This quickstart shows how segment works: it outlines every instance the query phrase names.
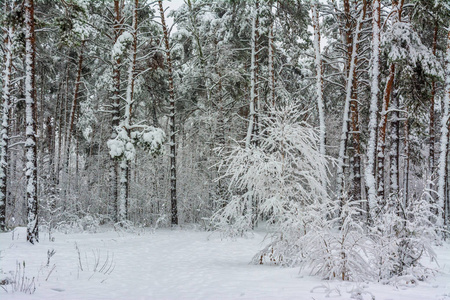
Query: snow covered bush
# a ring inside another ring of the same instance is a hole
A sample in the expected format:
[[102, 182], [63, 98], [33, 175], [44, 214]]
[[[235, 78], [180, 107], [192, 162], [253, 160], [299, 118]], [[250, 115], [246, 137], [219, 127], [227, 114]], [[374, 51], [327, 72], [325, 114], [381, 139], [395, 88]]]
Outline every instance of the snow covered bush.
[[383, 282], [393, 284], [412, 284], [434, 275], [434, 270], [422, 264], [426, 256], [432, 261], [436, 261], [436, 255], [432, 247], [440, 241], [440, 229], [437, 225], [436, 211], [440, 211], [438, 206], [431, 201], [428, 193], [424, 192], [419, 199], [410, 199], [406, 207], [401, 201], [402, 197], [391, 195], [386, 204], [375, 218], [373, 226], [367, 228], [358, 216], [362, 213], [360, 202], [349, 199], [343, 203], [340, 216], [329, 220], [330, 212], [336, 211], [337, 203], [333, 202], [309, 206], [303, 218], [305, 233], [296, 243], [301, 251], [301, 256], [302, 269], [310, 268], [310, 273], [328, 279], [334, 278], [343, 280], [358, 281], [372, 280], [377, 278]]
[[213, 220], [220, 230], [231, 232], [244, 232], [252, 228], [258, 218], [264, 218], [270, 223], [277, 225], [286, 222], [286, 218], [297, 217], [297, 212], [295, 208], [305, 206], [312, 203], [325, 201], [328, 197], [325, 189], [327, 168], [327, 158], [319, 152], [317, 131], [305, 121], [305, 112], [300, 111], [300, 107], [294, 103], [289, 102], [281, 107], [271, 107], [266, 115], [260, 116], [260, 125], [262, 129], [257, 143], [244, 147], [243, 143], [235, 145], [224, 157], [219, 168], [223, 171], [223, 178], [229, 179], [229, 190], [233, 196], [230, 202], [213, 216]]
[[379, 280], [386, 282], [396, 282], [400, 278], [405, 278], [408, 280], [424, 280], [428, 277], [433, 275], [434, 271], [423, 265], [421, 261], [424, 257], [428, 257], [432, 261], [436, 261], [436, 255], [432, 247], [440, 240], [439, 229], [436, 225], [436, 217], [435, 212], [441, 210], [438, 206], [430, 201], [429, 194], [425, 191], [419, 199], [410, 199], [406, 207], [396, 196], [391, 196], [385, 209], [385, 212], [379, 215], [375, 222], [372, 234], [374, 241], [374, 261], [378, 274]]
[[357, 216], [361, 214], [360, 201], [352, 201], [348, 199], [343, 204], [341, 210], [341, 215], [333, 219], [328, 219], [329, 212], [334, 211], [337, 204], [331, 202], [326, 204], [318, 204], [309, 208], [308, 213], [308, 221], [306, 229], [306, 233], [300, 240], [305, 257], [303, 261], [302, 268], [310, 267], [310, 273], [314, 275], [318, 275], [326, 279], [330, 279], [337, 278], [342, 280], [361, 281], [371, 279], [375, 276], [370, 267], [370, 255], [369, 250], [372, 244], [362, 225], [357, 220]]
[[81, 229], [85, 232], [95, 233], [98, 229], [100, 224], [100, 220], [95, 216], [88, 214], [78, 220], [78, 224]]
[[267, 245], [252, 258], [252, 263], [257, 264], [266, 264], [290, 267], [300, 265], [304, 258], [303, 248], [301, 242], [301, 238], [305, 235], [306, 231], [307, 213], [304, 206], [300, 205], [297, 203], [291, 203], [283, 222], [279, 222], [276, 226], [276, 231], [271, 234], [271, 242]]
[[234, 238], [238, 237], [243, 236], [252, 229], [251, 226], [252, 221], [251, 219], [251, 215], [245, 213], [246, 209], [247, 194], [239, 195], [232, 196], [232, 198], [227, 205], [212, 216], [212, 220], [213, 226], [221, 231], [222, 236], [227, 237]]
[[74, 233], [86, 232], [91, 233], [96, 233], [100, 226], [101, 216], [95, 214], [85, 213], [80, 213], [76, 214], [71, 212], [64, 213], [64, 212], [60, 214], [58, 219], [53, 221], [54, 223], [54, 229], [65, 234]]

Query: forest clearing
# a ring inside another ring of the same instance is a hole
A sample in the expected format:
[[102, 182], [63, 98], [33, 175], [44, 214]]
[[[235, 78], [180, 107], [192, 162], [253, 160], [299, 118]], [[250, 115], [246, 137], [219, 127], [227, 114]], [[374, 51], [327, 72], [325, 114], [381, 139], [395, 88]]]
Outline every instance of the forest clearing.
[[0, 208], [0, 298], [22, 299], [326, 299], [450, 299], [450, 175], [450, 0], [2, 0], [1, 5]]

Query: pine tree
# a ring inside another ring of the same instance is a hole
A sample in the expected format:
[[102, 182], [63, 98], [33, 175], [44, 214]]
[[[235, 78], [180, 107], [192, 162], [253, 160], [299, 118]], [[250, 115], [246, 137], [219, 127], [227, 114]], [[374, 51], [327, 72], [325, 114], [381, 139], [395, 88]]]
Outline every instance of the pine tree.
[[347, 149], [350, 119], [350, 105], [354, 83], [354, 77], [356, 73], [355, 71], [357, 62], [357, 52], [360, 35], [365, 15], [365, 9], [360, 9], [359, 16], [356, 24], [355, 31], [352, 37], [348, 39], [348, 52], [349, 50], [348, 66], [346, 84], [344, 110], [342, 120], [342, 128], [340, 136], [340, 141], [338, 161], [337, 172], [337, 189], [338, 201], [342, 202], [345, 191], [344, 189], [345, 185], [344, 179], [345, 165], [345, 160]]
[[[448, 226], [449, 222], [449, 209], [448, 204], [450, 199], [446, 195], [446, 182], [448, 178], [448, 162], [450, 121], [450, 47], [450, 30], [449, 28], [447, 40], [447, 47], [445, 59], [445, 84], [443, 104], [443, 111], [441, 125], [440, 154], [439, 158], [438, 181], [438, 206], [443, 209], [444, 214], [443, 219], [443, 224]], [[441, 221], [442, 217], [437, 219]]]
[[161, 0], [158, 1], [163, 30], [166, 56], [168, 70], [169, 90], [170, 112], [169, 116], [170, 120], [170, 155], [170, 183], [171, 215], [171, 225], [177, 225], [178, 223], [177, 192], [176, 185], [177, 180], [176, 163], [176, 142], [175, 119], [176, 115], [175, 106], [175, 99], [173, 78], [173, 74], [171, 57], [170, 52], [169, 35], [165, 20], [163, 5]]
[[367, 156], [367, 165], [365, 171], [365, 179], [368, 190], [367, 192], [368, 196], [369, 218], [373, 218], [375, 213], [377, 191], [376, 193], [377, 184], [375, 174], [375, 152], [376, 148], [377, 126], [378, 99], [379, 91], [379, 80], [380, 58], [380, 37], [381, 17], [380, 19], [381, 5], [380, 0], [374, 0], [372, 4], [372, 58], [371, 81], [371, 89], [370, 112], [368, 128], [369, 132], [369, 137], [366, 156]]
[[[391, 98], [394, 87], [394, 81], [396, 73], [396, 66], [395, 62], [391, 62], [389, 69], [389, 74], [383, 96], [382, 111], [381, 109], [380, 121], [378, 127], [377, 156], [377, 179], [378, 187], [377, 194], [382, 207], [386, 202], [385, 195], [386, 197], [386, 191], [384, 179], [385, 175], [385, 164], [386, 132], [387, 128], [388, 112], [390, 105]], [[394, 12], [393, 17], [394, 18], [393, 23], [401, 22], [401, 18], [403, 6], [403, 0], [401, 0], [401, 4], [396, 0], [392, 0], [392, 8]]]
[[[120, 56], [112, 55], [111, 61], [112, 67], [112, 95], [111, 99], [112, 115], [112, 129], [111, 140], [117, 137], [116, 129], [119, 125], [120, 119], [120, 100], [121, 80], [120, 76], [121, 74], [120, 70], [121, 60]], [[118, 187], [118, 160], [112, 159], [110, 170], [111, 195], [114, 205], [115, 212], [114, 217], [115, 222], [119, 222], [119, 210]], [[124, 20], [122, 14], [124, 2], [118, 0], [114, 0], [114, 19], [113, 23], [114, 45], [116, 44], [123, 31], [123, 24]]]

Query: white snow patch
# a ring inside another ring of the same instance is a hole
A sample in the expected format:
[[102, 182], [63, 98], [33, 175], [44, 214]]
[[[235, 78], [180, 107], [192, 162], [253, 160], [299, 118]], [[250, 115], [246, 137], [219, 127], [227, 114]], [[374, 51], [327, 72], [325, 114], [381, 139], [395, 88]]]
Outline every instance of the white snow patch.
[[[26, 262], [26, 277], [36, 276], [36, 291], [32, 296], [21, 293], [7, 293], [0, 288], [0, 296], [1, 300], [18, 299], [48, 300], [97, 299], [268, 299], [328, 299], [331, 290], [334, 299], [350, 299], [357, 289], [366, 299], [370, 292], [377, 299], [448, 299], [450, 292], [450, 244], [435, 248], [440, 258], [441, 272], [433, 282], [419, 282], [414, 286], [401, 285], [397, 287], [375, 283], [360, 283], [336, 281], [323, 281], [319, 278], [299, 275], [298, 268], [284, 268], [262, 265], [250, 265], [249, 262], [255, 253], [263, 247], [264, 232], [256, 232], [253, 239], [223, 240], [210, 232], [197, 232], [189, 230], [158, 230], [153, 234], [149, 231], [134, 234], [111, 231], [93, 234], [55, 234], [55, 242], [49, 242], [47, 234], [41, 233], [40, 242], [33, 246], [26, 242], [26, 228], [16, 228], [13, 241], [11, 233], [0, 233], [0, 248], [1, 254], [0, 267], [4, 273], [15, 270], [16, 261]], [[108, 275], [93, 271], [94, 253], [99, 253], [102, 262], [114, 254], [115, 269]], [[50, 248], [56, 251], [47, 267], [47, 252]], [[79, 260], [75, 244], [79, 248], [84, 271], [79, 270]], [[46, 280], [54, 264], [55, 269]], [[0, 274], [3, 279], [8, 274]]]

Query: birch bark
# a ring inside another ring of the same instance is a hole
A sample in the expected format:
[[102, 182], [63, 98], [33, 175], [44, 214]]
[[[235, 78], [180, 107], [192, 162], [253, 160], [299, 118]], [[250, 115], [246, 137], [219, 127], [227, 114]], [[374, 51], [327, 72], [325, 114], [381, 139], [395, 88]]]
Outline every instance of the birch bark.
[[314, 33], [314, 46], [315, 58], [316, 80], [316, 85], [317, 101], [319, 116], [319, 133], [320, 152], [323, 156], [326, 154], [325, 143], [326, 128], [325, 124], [323, 92], [322, 62], [321, 52], [320, 47], [320, 27], [318, 6], [318, 2], [319, 1], [315, 0], [312, 6], [312, 18]]
[[[7, 192], [7, 179], [9, 160], [8, 162], [9, 154], [8, 148], [9, 140], [9, 130], [10, 122], [9, 118], [11, 101], [12, 77], [13, 59], [12, 55], [13, 47], [13, 38], [15, 29], [12, 25], [8, 24], [4, 31], [4, 66], [3, 73], [2, 118], [0, 137], [0, 231], [6, 231], [6, 214]], [[7, 2], [5, 2], [5, 11], [9, 10]]]
[[26, 165], [25, 169], [27, 184], [26, 188], [27, 208], [27, 241], [33, 244], [39, 241], [38, 220], [37, 178], [36, 132], [36, 106], [35, 75], [35, 50], [34, 9], [34, 0], [25, 0], [24, 4], [25, 14], [25, 88], [26, 113], [26, 140], [25, 144], [26, 158]]

